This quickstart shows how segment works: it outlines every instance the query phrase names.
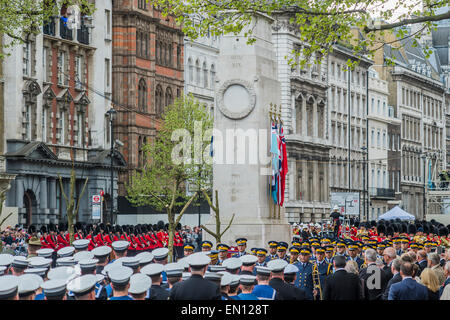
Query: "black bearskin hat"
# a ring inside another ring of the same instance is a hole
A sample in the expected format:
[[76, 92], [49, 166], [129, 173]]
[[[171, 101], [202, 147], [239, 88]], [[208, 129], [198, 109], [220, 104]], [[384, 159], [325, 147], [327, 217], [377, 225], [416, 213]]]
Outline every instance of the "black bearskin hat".
[[157, 226], [158, 231], [159, 230], [164, 229], [164, 222], [160, 220], [159, 222], [158, 220]]
[[394, 231], [394, 233], [399, 232], [399, 228], [398, 224], [394, 223], [392, 226]]
[[411, 234], [416, 234], [417, 230], [416, 226], [413, 224], [409, 224], [408, 227], [408, 232], [406, 233]]
[[181, 223], [178, 223], [176, 227], [176, 230], [181, 230], [182, 226]]
[[47, 226], [47, 227], [50, 232], [54, 232], [56, 231], [56, 227], [53, 223], [49, 223]]
[[382, 234], [386, 234], [386, 226], [385, 228], [384, 224], [378, 224], [377, 229], [377, 231], [378, 235]]
[[402, 222], [400, 229], [400, 233], [407, 233], [407, 224], [403, 223]]
[[360, 222], [359, 221], [355, 221], [354, 226], [357, 228], [361, 227], [360, 226]]
[[433, 225], [433, 226], [430, 227], [430, 233], [435, 234], [433, 235], [438, 235], [439, 231], [438, 233], [438, 229], [437, 227]]
[[47, 233], [47, 227], [44, 225], [42, 225], [40, 229], [40, 232], [43, 233]]
[[429, 228], [428, 224], [424, 224], [423, 227], [424, 233], [427, 234], [430, 232], [430, 228]]
[[370, 227], [376, 227], [377, 225], [376, 221], [372, 220], [371, 222], [370, 220]]
[[29, 235], [30, 234], [37, 232], [36, 231], [36, 226], [32, 224], [28, 227], [27, 231]]
[[388, 226], [386, 229], [386, 236], [393, 236], [394, 234], [394, 230], [392, 226]]
[[439, 236], [447, 236], [449, 233], [449, 231], [447, 227], [443, 226], [444, 227], [439, 228]]

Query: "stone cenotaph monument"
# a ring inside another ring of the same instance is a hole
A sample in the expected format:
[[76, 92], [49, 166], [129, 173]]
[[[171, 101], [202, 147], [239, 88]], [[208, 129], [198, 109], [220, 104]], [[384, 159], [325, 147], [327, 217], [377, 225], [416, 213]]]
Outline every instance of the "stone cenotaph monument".
[[[274, 205], [270, 193], [269, 185], [271, 177], [270, 137], [271, 131], [269, 112], [270, 103], [279, 104], [281, 87], [277, 77], [277, 62], [271, 34], [272, 17], [256, 13], [249, 27], [253, 30], [253, 37], [257, 40], [252, 44], [247, 44], [247, 38], [243, 36], [244, 31], [239, 35], [224, 35], [221, 39], [215, 87], [216, 95], [216, 107], [214, 111], [214, 135], [213, 196], [218, 189], [221, 226], [221, 232], [225, 229], [234, 213], [235, 216], [231, 226], [222, 237], [221, 242], [236, 246], [235, 239], [241, 237], [248, 238], [247, 251], [252, 247], [266, 247], [269, 240], [290, 242], [291, 238], [290, 226], [284, 217], [283, 207], [279, 218], [273, 218]], [[210, 230], [216, 231], [215, 214], [212, 210], [212, 216], [205, 225]], [[203, 231], [203, 239], [214, 240], [211, 235]]]

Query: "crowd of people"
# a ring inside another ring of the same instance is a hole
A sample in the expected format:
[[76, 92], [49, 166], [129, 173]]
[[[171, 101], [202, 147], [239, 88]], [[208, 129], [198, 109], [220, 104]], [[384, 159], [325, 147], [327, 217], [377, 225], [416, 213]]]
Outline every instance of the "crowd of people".
[[[247, 238], [237, 238], [234, 245], [201, 240], [201, 230], [197, 227], [192, 229], [178, 225], [173, 236], [173, 263], [168, 261], [168, 226], [161, 221], [155, 225], [143, 224], [132, 226], [76, 224], [72, 244], [66, 225], [46, 225], [38, 229], [31, 225], [27, 230], [8, 228], [1, 234], [5, 249], [0, 256], [0, 299], [41, 300], [87, 299], [95, 300], [303, 300], [450, 300], [450, 246], [449, 227], [434, 221], [416, 221], [408, 223], [399, 220], [342, 224], [334, 220], [329, 223], [293, 224], [293, 239], [289, 242], [270, 240], [264, 248], [247, 248]], [[26, 248], [26, 256], [17, 251], [11, 251], [13, 243]]]

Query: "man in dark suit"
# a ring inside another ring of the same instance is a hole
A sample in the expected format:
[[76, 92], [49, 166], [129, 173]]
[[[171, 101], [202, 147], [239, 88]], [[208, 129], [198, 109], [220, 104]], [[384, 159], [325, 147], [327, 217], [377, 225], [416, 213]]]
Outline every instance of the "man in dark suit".
[[388, 300], [428, 300], [428, 292], [427, 287], [419, 283], [412, 278], [413, 270], [413, 264], [409, 262], [405, 262], [401, 264], [400, 270], [400, 274], [402, 278], [402, 281], [394, 284], [390, 288], [388, 296]]
[[[275, 300], [306, 300], [306, 293], [304, 290], [284, 281], [285, 277], [291, 281], [295, 281], [296, 275], [298, 268], [293, 265], [289, 264], [284, 260], [280, 259], [269, 261], [267, 266], [271, 271], [271, 280], [269, 281], [269, 285], [278, 292], [277, 293]], [[284, 274], [284, 271], [287, 266], [289, 266], [286, 274]]]
[[391, 271], [393, 275], [393, 276], [389, 281], [385, 290], [383, 293], [382, 298], [384, 300], [388, 300], [388, 296], [390, 288], [393, 284], [397, 283], [402, 281], [402, 278], [400, 274], [400, 269], [401, 263], [402, 263], [400, 259], [396, 259], [391, 262]]
[[428, 265], [427, 254], [425, 250], [419, 250], [417, 254], [417, 263], [419, 267], [419, 270], [417, 276], [421, 277], [420, 276], [420, 275], [422, 272], [427, 266]]
[[362, 300], [361, 289], [361, 283], [357, 275], [348, 272], [344, 269], [346, 264], [346, 260], [344, 256], [335, 256], [333, 263], [335, 270], [333, 274], [328, 276], [327, 280], [324, 286], [324, 300]]
[[385, 265], [383, 268], [383, 270], [385, 273], [388, 279], [391, 280], [393, 276], [391, 269], [392, 262], [396, 259], [396, 253], [394, 248], [392, 247], [388, 247], [384, 249], [383, 253], [383, 257]]
[[367, 249], [365, 252], [365, 263], [368, 267], [361, 269], [359, 277], [363, 282], [364, 300], [380, 300], [389, 280], [383, 270], [377, 266], [376, 262], [377, 258], [377, 252], [373, 249]]
[[175, 283], [170, 292], [170, 300], [221, 300], [221, 295], [219, 286], [210, 281], [203, 278], [204, 275], [211, 260], [207, 255], [201, 252], [190, 255], [188, 260], [191, 270], [191, 277], [187, 280]]

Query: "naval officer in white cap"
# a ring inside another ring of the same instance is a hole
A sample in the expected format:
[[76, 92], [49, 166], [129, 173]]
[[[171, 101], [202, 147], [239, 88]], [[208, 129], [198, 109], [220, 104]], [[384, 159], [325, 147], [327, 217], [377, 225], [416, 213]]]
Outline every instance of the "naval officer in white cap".
[[221, 300], [220, 288], [215, 284], [210, 281], [203, 278], [204, 275], [207, 269], [208, 264], [211, 262], [211, 258], [202, 252], [198, 252], [188, 256], [187, 260], [190, 266], [191, 274], [190, 279], [174, 284], [170, 292], [170, 300]]

